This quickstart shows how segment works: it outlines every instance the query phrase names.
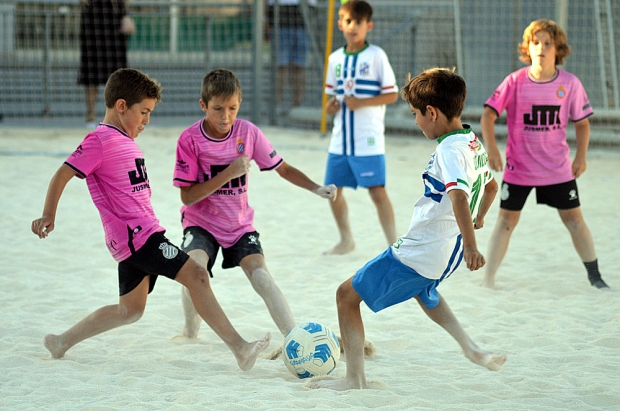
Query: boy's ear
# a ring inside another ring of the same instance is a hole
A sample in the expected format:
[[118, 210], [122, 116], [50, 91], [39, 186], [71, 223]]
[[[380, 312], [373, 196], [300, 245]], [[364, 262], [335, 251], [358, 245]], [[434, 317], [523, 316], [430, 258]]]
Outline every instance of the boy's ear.
[[367, 24], [367, 31], [371, 31], [374, 25], [374, 22], [373, 21], [369, 21]]
[[119, 99], [115, 102], [115, 106], [116, 111], [122, 114], [128, 109], [127, 103], [125, 99]]
[[201, 110], [206, 113], [207, 107], [207, 103], [206, 105], [202, 99], [199, 99], [199, 103], [201, 107]]

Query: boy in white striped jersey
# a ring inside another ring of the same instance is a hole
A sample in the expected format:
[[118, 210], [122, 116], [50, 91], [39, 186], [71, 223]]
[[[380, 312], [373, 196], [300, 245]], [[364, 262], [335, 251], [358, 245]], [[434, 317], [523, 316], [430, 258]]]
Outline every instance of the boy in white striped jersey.
[[325, 254], [344, 254], [352, 251], [355, 246], [349, 222], [347, 205], [342, 194], [343, 187], [357, 188], [358, 186], [368, 188], [370, 196], [375, 205], [384, 234], [389, 245], [397, 241], [393, 208], [385, 188], [384, 122], [386, 106], [398, 100], [398, 90], [393, 70], [385, 53], [381, 48], [366, 41], [366, 35], [373, 27], [372, 17], [373, 9], [365, 0], [350, 0], [340, 7], [338, 26], [346, 39], [346, 46], [339, 48], [330, 55], [325, 87], [325, 94], [332, 95], [326, 107], [327, 114], [335, 115], [324, 184], [335, 184], [338, 188], [336, 200], [330, 204], [340, 235], [340, 242]]
[[499, 370], [507, 359], [505, 355], [482, 350], [472, 341], [437, 290], [437, 286], [453, 272], [463, 259], [470, 270], [477, 270], [486, 264], [484, 258], [477, 248], [474, 229], [483, 228], [485, 216], [495, 197], [498, 186], [488, 167], [488, 159], [485, 149], [468, 126], [462, 124], [460, 119], [466, 96], [466, 82], [451, 69], [429, 69], [414, 78], [402, 89], [402, 95], [409, 105], [418, 125], [429, 140], [437, 141], [437, 147], [423, 173], [424, 192], [415, 204], [408, 232], [384, 252], [369, 262], [337, 289], [337, 304], [339, 321], [347, 367], [346, 376], [339, 380], [321, 380], [310, 384], [312, 388], [328, 388], [338, 390], [367, 388], [364, 365], [363, 346], [365, 335], [360, 308], [362, 300], [372, 311], [377, 312], [410, 299], [415, 298], [425, 313], [456, 340], [469, 360], [492, 371]]

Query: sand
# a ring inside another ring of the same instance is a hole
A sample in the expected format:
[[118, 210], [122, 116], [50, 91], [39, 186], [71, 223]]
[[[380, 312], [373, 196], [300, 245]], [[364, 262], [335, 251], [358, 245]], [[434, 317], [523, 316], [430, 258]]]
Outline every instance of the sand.
[[[339, 392], [306, 389], [306, 382], [291, 375], [282, 362], [260, 358], [249, 372], [240, 371], [228, 349], [204, 323], [197, 340], [179, 337], [183, 323], [179, 284], [162, 277], [150, 297], [143, 318], [133, 325], [122, 327], [80, 343], [67, 352], [63, 359], [53, 360], [43, 345], [44, 334], [60, 333], [97, 308], [118, 302], [116, 265], [104, 246], [102, 226], [83, 181], [72, 179], [61, 199], [54, 232], [43, 241], [30, 232], [30, 221], [40, 216], [50, 177], [84, 137], [85, 129], [32, 129], [0, 127], [0, 249], [3, 255], [0, 277], [0, 410], [290, 410], [294, 409], [463, 410], [616, 410], [620, 408], [620, 297], [616, 291], [602, 292], [591, 287], [567, 232], [554, 210], [528, 201], [493, 290], [481, 287], [482, 272], [471, 272], [462, 266], [439, 289], [471, 337], [483, 348], [508, 354], [508, 361], [500, 372], [491, 372], [466, 360], [450, 336], [425, 316], [415, 302], [408, 302], [376, 314], [361, 305], [368, 338], [377, 346], [377, 357], [366, 364], [367, 377], [376, 389]], [[256, 221], [270, 271], [288, 299], [297, 322], [318, 321], [338, 331], [335, 297], [336, 287], [387, 246], [366, 190], [345, 190], [358, 248], [347, 256], [322, 256], [322, 252], [335, 244], [338, 235], [327, 202], [280, 179], [277, 173], [259, 173], [255, 164], [251, 170], [250, 204], [256, 209]], [[594, 237], [603, 277], [613, 289], [620, 289], [618, 238], [620, 151], [594, 148], [589, 151], [587, 172], [579, 180], [584, 215]], [[175, 147], [181, 128], [150, 127], [137, 139], [145, 154], [154, 207], [171, 240], [180, 244], [179, 193], [171, 184]], [[435, 144], [421, 137], [390, 136], [387, 143], [388, 192], [395, 207], [398, 233], [406, 232], [413, 204], [422, 191], [420, 175]], [[268, 353], [284, 340], [240, 269], [222, 270], [217, 262], [212, 283], [216, 295], [235, 327], [247, 340], [259, 339], [269, 330], [273, 337]], [[328, 141], [315, 132], [265, 128], [265, 132], [284, 159], [320, 183], [323, 177]], [[496, 200], [478, 237], [479, 248], [484, 252], [499, 208]], [[340, 362], [332, 376], [343, 377], [346, 363]]]

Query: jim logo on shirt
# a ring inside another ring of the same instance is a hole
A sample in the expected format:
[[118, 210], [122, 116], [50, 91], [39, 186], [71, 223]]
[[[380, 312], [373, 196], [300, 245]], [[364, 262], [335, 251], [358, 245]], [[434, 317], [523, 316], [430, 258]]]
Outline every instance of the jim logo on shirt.
[[524, 125], [524, 131], [549, 131], [563, 128], [560, 120], [560, 112], [561, 106], [544, 105], [542, 106], [533, 105], [530, 113], [524, 113], [523, 119]]
[[136, 192], [150, 188], [144, 160], [143, 158], [136, 158], [135, 160], [136, 170], [131, 170], [128, 174], [130, 182], [133, 186], [132, 192]]
[[[219, 189], [214, 192], [213, 195], [232, 195], [232, 196], [245, 193], [247, 191], [246, 180], [246, 174], [239, 177], [231, 179], [230, 181], [226, 183]], [[230, 165], [211, 165], [209, 168], [209, 173], [203, 173], [204, 181], [208, 181], [210, 179], [214, 177], [227, 168]]]

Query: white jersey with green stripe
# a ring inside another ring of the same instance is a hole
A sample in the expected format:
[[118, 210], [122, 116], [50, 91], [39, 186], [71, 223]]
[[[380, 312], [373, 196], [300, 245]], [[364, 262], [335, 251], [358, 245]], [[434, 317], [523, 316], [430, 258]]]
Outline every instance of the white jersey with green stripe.
[[469, 127], [443, 135], [437, 140], [438, 144], [422, 176], [424, 184], [424, 193], [416, 202], [408, 231], [392, 247], [393, 255], [406, 265], [412, 268], [422, 276], [433, 279], [445, 279], [457, 268], [463, 257], [462, 239], [448, 192], [455, 189], [463, 190], [468, 196], [473, 221], [477, 213], [484, 193], [485, 185], [494, 178], [488, 166], [488, 156], [483, 146]]

